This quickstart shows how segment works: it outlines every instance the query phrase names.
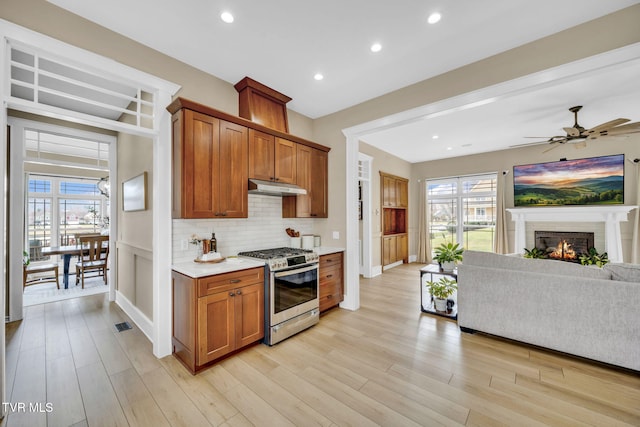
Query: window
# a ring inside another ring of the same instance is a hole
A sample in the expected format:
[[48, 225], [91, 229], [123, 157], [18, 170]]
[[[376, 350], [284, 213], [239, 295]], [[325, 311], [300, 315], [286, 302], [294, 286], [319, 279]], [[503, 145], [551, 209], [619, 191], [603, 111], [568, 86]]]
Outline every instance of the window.
[[31, 174], [29, 178], [28, 185], [27, 210], [27, 230], [30, 250], [33, 262], [38, 259], [38, 248], [47, 246], [72, 245], [76, 243], [76, 235], [86, 233], [98, 233], [108, 226], [109, 201], [98, 190], [96, 184], [99, 179], [57, 177]]
[[495, 235], [497, 174], [480, 175], [431, 180], [427, 180], [429, 230], [432, 249], [444, 242], [460, 243], [464, 248], [481, 251], [492, 251]]

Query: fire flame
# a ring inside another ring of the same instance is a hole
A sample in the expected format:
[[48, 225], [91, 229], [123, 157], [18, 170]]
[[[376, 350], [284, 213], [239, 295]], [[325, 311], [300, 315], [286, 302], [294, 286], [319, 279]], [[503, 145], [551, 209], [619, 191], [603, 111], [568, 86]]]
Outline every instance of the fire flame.
[[577, 253], [572, 249], [572, 245], [565, 240], [561, 240], [563, 241], [559, 242], [554, 251], [549, 254], [550, 258], [561, 259], [577, 259]]

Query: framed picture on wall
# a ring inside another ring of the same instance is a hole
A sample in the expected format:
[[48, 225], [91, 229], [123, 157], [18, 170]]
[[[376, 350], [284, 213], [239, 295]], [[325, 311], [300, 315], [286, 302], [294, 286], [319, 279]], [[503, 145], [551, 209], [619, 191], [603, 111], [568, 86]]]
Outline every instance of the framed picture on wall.
[[586, 205], [611, 205], [624, 203], [624, 154], [619, 154], [572, 160], [563, 159], [559, 161], [515, 166], [513, 167], [514, 191], [514, 206], [521, 206]]
[[147, 206], [146, 199], [147, 177], [147, 173], [146, 171], [141, 174], [123, 182], [122, 186], [123, 204], [123, 211], [137, 211], [146, 210]]

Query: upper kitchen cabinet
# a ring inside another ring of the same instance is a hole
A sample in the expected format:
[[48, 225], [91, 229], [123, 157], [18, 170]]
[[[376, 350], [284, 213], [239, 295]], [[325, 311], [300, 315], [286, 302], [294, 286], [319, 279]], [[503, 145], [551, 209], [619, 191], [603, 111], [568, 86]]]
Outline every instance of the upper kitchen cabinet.
[[182, 98], [177, 98], [166, 108], [173, 116], [173, 218], [248, 218], [248, 196], [249, 178], [286, 184], [296, 184], [307, 190], [307, 196], [283, 196], [283, 217], [303, 217], [326, 218], [328, 214], [327, 200], [328, 178], [328, 154], [330, 148], [261, 124], [268, 122], [268, 109], [253, 109], [251, 116], [258, 123]]
[[173, 112], [173, 218], [246, 218], [248, 214], [247, 182], [248, 178], [248, 129], [243, 126], [185, 108]]
[[249, 178], [292, 184], [296, 184], [296, 143], [289, 140], [256, 130], [250, 128], [249, 133]]
[[311, 147], [298, 144], [296, 156], [297, 158], [297, 185], [307, 190], [307, 195], [301, 195], [283, 197], [283, 217], [314, 218], [328, 218], [328, 196], [327, 192], [328, 186], [328, 152]]

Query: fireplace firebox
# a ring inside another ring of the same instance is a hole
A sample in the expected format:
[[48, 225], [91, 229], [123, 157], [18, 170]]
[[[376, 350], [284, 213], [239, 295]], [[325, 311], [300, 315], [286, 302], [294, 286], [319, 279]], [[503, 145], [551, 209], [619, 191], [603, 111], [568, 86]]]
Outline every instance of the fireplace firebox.
[[548, 258], [572, 262], [579, 262], [579, 256], [588, 252], [589, 248], [594, 247], [594, 232], [574, 232], [540, 231], [535, 231], [535, 247], [540, 250], [544, 251]]

